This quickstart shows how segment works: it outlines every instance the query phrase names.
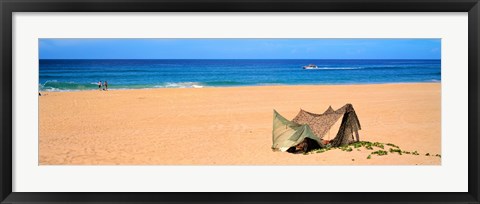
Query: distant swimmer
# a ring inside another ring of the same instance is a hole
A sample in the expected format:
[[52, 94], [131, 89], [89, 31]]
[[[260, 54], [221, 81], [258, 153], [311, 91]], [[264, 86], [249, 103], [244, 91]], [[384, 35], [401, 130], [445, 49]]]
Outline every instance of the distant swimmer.
[[100, 80], [97, 84], [98, 84], [99, 90], [103, 89], [102, 88], [102, 84]]

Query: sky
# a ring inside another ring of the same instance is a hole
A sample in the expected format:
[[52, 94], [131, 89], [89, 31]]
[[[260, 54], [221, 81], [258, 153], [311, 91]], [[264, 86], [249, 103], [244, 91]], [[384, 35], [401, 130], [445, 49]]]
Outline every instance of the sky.
[[39, 59], [441, 59], [441, 39], [248, 39], [243, 39], [39, 39]]

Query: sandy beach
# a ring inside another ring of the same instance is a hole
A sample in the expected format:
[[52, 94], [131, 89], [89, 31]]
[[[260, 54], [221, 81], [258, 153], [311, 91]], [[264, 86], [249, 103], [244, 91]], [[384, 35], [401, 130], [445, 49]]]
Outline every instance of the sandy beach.
[[[425, 156], [425, 154], [441, 154], [441, 83], [417, 83], [412, 84], [288, 86], [227, 87], [223, 88], [169, 88], [126, 90], [62, 92], [43, 92], [39, 99], [39, 165], [45, 165], [441, 165], [441, 158], [436, 156]], [[271, 151], [273, 108], [288, 119], [292, 119], [301, 108], [307, 111], [321, 113], [331, 105], [335, 110], [347, 103], [353, 104], [361, 124], [360, 139], [364, 141], [392, 143], [407, 151], [418, 151], [419, 155], [400, 155], [393, 153], [383, 156], [372, 155], [370, 160], [366, 157], [372, 152], [363, 148], [348, 153], [337, 149], [322, 153], [304, 155]]]

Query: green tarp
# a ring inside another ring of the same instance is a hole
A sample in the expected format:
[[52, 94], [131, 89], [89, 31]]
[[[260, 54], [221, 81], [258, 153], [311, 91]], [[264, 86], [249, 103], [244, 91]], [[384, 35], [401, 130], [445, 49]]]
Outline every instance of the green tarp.
[[309, 138], [314, 140], [321, 144], [320, 139], [315, 136], [308, 125], [303, 125], [290, 121], [286, 119], [274, 110], [273, 119], [273, 129], [272, 134], [273, 142], [272, 149], [277, 150], [283, 151], [287, 151], [291, 147], [295, 146], [299, 144], [305, 140], [305, 138]]

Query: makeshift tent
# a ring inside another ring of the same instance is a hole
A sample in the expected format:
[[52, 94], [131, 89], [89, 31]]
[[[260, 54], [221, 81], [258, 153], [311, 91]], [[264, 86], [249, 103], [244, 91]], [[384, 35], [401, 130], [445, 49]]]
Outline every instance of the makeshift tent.
[[335, 112], [333, 108], [330, 106], [329, 107], [323, 114], [335, 113], [333, 112]]
[[275, 150], [285, 151], [292, 152], [298, 152], [300, 151], [307, 152], [313, 149], [317, 149], [323, 147], [322, 143], [321, 143], [319, 138], [313, 133], [308, 125], [303, 125], [290, 121], [286, 119], [274, 110], [273, 119], [273, 127], [272, 136], [273, 142], [272, 149]]
[[[344, 145], [349, 144], [355, 141], [359, 141], [359, 137], [358, 130], [361, 130], [361, 127], [358, 118], [352, 105], [351, 104], [347, 104], [342, 107], [334, 111], [330, 106], [323, 114], [317, 114], [301, 110], [297, 115], [292, 121], [292, 122], [300, 124], [308, 125], [316, 136], [321, 139], [330, 131], [335, 131], [336, 135], [334, 139], [329, 142], [334, 147], [340, 146]], [[353, 134], [355, 134], [355, 139]]]

